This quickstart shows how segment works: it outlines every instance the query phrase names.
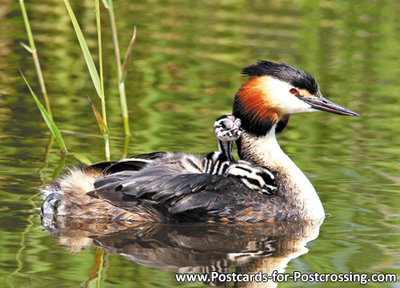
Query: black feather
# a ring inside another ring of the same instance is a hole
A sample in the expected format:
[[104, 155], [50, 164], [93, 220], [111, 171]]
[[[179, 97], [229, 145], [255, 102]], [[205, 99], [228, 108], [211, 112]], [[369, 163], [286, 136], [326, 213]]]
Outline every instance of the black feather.
[[242, 74], [250, 77], [257, 76], [261, 76], [268, 75], [275, 78], [289, 83], [295, 87], [308, 90], [310, 93], [315, 95], [319, 91], [319, 87], [313, 76], [309, 74], [297, 69], [290, 65], [285, 63], [280, 63], [280, 64], [268, 61], [263, 60], [259, 60], [256, 64], [246, 67], [242, 70]]
[[[283, 207], [275, 195], [267, 195], [250, 190], [238, 177], [216, 175], [205, 173], [193, 173], [188, 170], [182, 171], [178, 165], [170, 165], [182, 158], [181, 154], [163, 153], [144, 154], [141, 159], [155, 159], [148, 161], [148, 165], [137, 171], [133, 170], [127, 170], [108, 174], [96, 180], [94, 184], [95, 189], [86, 195], [100, 199], [124, 210], [146, 216], [159, 222], [186, 222], [211, 221], [266, 221], [276, 214], [276, 210], [278, 206], [290, 214], [292, 207]], [[138, 159], [123, 160], [122, 162], [133, 163], [143, 161]], [[102, 164], [97, 166], [104, 169], [117, 163]]]
[[267, 134], [276, 123], [277, 125], [277, 120], [269, 118], [262, 118], [258, 116], [256, 111], [249, 111], [242, 102], [240, 95], [240, 89], [234, 98], [233, 107], [233, 115], [241, 120], [241, 125], [242, 129], [256, 136], [263, 136]]
[[168, 152], [158, 151], [160, 152], [155, 152], [140, 154], [133, 156], [132, 158], [144, 159], [151, 160], [159, 159], [165, 157], [165, 155], [169, 154]]
[[96, 169], [94, 170], [104, 171], [102, 170], [106, 169], [115, 163], [117, 162], [115, 161], [104, 161], [106, 162], [102, 162], [91, 165], [86, 167], [85, 170]]
[[289, 114], [287, 115], [278, 121], [277, 125], [275, 129], [276, 134], [277, 133], [281, 133], [286, 127], [289, 121], [290, 116]]
[[104, 173], [109, 174], [115, 173], [123, 171], [135, 171], [143, 169], [148, 163], [144, 160], [139, 160], [131, 159], [133, 160], [127, 159], [123, 159], [125, 160], [117, 161], [111, 161], [101, 162], [87, 167], [86, 169], [94, 169], [99, 170]]

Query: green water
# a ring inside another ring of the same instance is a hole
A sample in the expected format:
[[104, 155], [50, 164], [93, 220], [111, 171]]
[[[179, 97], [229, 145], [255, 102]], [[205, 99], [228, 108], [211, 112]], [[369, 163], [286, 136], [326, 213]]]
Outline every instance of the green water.
[[[134, 25], [138, 30], [131, 69], [127, 77], [127, 90], [132, 136], [129, 140], [129, 148], [125, 150], [114, 59], [107, 15], [103, 12], [104, 61], [112, 159], [157, 150], [180, 151], [204, 154], [217, 149], [211, 126], [216, 117], [230, 111], [233, 96], [242, 82], [241, 68], [262, 59], [289, 63], [316, 76], [325, 97], [360, 113], [361, 117], [349, 118], [321, 112], [293, 115], [288, 127], [278, 139], [285, 150], [310, 179], [318, 192], [328, 215], [319, 231], [319, 237], [307, 244], [308, 252], [293, 258], [287, 265], [286, 272], [296, 271], [327, 273], [400, 273], [400, 167], [399, 162], [400, 92], [400, 38], [400, 2], [396, 1], [217, 1], [151, 0], [145, 1], [114, 1], [121, 48], [125, 52]], [[35, 89], [40, 95], [31, 56], [18, 44], [27, 40], [17, 0], [3, 0], [0, 4], [0, 158], [0, 283], [2, 287], [176, 287], [175, 274], [179, 261], [172, 267], [139, 264], [126, 257], [108, 251], [101, 259], [102, 249], [92, 246], [79, 253], [70, 253], [67, 245], [60, 245], [57, 238], [43, 229], [40, 223], [39, 208], [42, 202], [37, 189], [40, 185], [49, 183], [69, 165], [79, 164], [74, 156], [61, 157], [56, 144], [51, 145], [49, 133], [33, 100], [18, 73], [18, 67], [24, 71]], [[105, 160], [103, 142], [87, 99], [88, 95], [100, 106], [77, 41], [62, 1], [26, 2], [56, 122], [62, 130], [74, 132], [64, 136], [69, 151], [83, 155], [94, 163]], [[96, 48], [95, 14], [92, 1], [73, 1], [73, 5], [93, 53]], [[189, 242], [216, 240], [232, 244], [243, 242], [242, 230], [222, 234], [204, 229], [203, 238], [195, 233], [185, 236], [186, 230], [159, 228], [161, 233], [191, 237]], [[282, 283], [277, 287], [361, 287], [358, 283], [290, 283]], [[155, 249], [147, 253], [161, 253], [152, 233], [149, 245]], [[399, 283], [370, 284], [365, 287], [398, 287]], [[204, 287], [202, 283], [180, 284], [184, 287]], [[204, 252], [204, 257], [209, 257], [217, 251]], [[110, 240], [99, 239], [104, 248]], [[255, 240], [262, 236], [249, 233]], [[102, 269], [96, 275], [97, 263]]]

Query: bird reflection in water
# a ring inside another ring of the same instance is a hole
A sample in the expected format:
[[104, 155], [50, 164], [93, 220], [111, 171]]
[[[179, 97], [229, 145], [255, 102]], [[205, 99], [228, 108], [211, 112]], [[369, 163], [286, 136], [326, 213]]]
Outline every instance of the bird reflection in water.
[[[42, 223], [45, 228], [59, 239], [60, 244], [68, 246], [71, 252], [79, 252], [90, 246], [103, 247], [107, 253], [122, 255], [128, 260], [149, 267], [154, 267], [178, 273], [210, 273], [214, 271], [221, 273], [257, 273], [261, 271], [270, 275], [276, 270], [279, 273], [283, 273], [289, 261], [308, 252], [306, 246], [308, 242], [317, 238], [322, 220], [249, 224], [245, 223], [223, 225], [219, 224], [173, 224], [139, 223], [135, 226], [125, 227], [122, 223], [117, 225], [113, 222], [90, 221], [82, 219], [75, 219], [71, 221], [64, 217], [58, 217], [57, 222], [47, 223]], [[236, 282], [233, 287], [277, 287], [277, 283], [266, 282]], [[220, 286], [226, 286], [230, 283], [213, 282], [209, 284]]]

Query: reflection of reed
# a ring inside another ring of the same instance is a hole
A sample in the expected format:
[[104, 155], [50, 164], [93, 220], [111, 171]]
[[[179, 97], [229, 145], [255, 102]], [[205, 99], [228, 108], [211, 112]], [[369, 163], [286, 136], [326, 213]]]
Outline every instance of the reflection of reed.
[[[273, 271], [283, 272], [288, 262], [308, 251], [305, 247], [306, 243], [316, 238], [322, 221], [285, 222], [277, 223], [221, 225], [209, 224], [149, 224], [139, 223], [136, 227], [126, 228], [123, 224], [94, 222], [80, 219], [72, 219], [59, 218], [58, 228], [44, 223], [46, 228], [58, 237], [60, 243], [69, 246], [72, 252], [77, 252], [92, 245], [104, 248], [108, 253], [123, 255], [126, 259], [148, 267], [156, 267], [181, 273], [188, 272], [210, 273], [214, 271], [221, 273], [231, 273], [234, 266], [234, 271], [238, 273], [258, 273], [260, 270], [270, 275]], [[259, 284], [263, 287], [274, 287], [276, 283], [252, 283], [236, 283], [237, 287], [255, 287]]]

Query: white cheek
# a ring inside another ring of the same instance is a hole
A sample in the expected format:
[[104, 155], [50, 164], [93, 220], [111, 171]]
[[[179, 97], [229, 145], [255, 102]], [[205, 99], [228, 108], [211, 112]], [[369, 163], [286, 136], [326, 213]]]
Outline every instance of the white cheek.
[[287, 113], [291, 114], [305, 112], [311, 112], [315, 110], [310, 105], [299, 99], [295, 96], [289, 93], [286, 93], [284, 97], [284, 101], [282, 102], [281, 109]]
[[275, 81], [270, 81], [271, 89], [270, 100], [273, 104], [276, 107], [285, 113], [291, 114], [305, 112], [313, 112], [318, 110], [313, 109], [310, 105], [296, 97], [288, 91], [293, 87], [286, 83], [274, 79]]

